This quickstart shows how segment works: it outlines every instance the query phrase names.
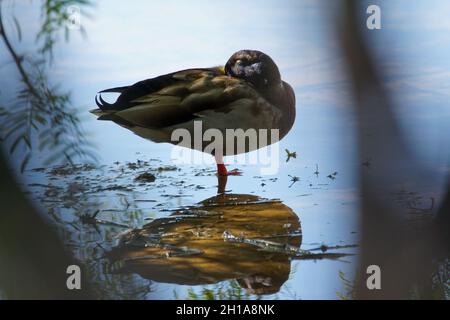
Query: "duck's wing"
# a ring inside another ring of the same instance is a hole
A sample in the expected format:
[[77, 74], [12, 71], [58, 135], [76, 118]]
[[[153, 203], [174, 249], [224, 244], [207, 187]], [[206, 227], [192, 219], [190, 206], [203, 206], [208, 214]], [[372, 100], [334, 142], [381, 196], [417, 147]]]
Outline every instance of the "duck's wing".
[[212, 111], [226, 113], [237, 107], [241, 103], [247, 105], [255, 103], [258, 95], [251, 85], [242, 80], [226, 76], [222, 67], [207, 69], [189, 69], [142, 81], [131, 86], [108, 89], [101, 92], [117, 92], [122, 93], [114, 104], [109, 104], [100, 97], [97, 103], [101, 111], [100, 120], [110, 120], [129, 127], [136, 126], [147, 128], [159, 128], [176, 125], [202, 116], [206, 112]]
[[[211, 68], [209, 69], [189, 69], [176, 72], [141, 81], [138, 82], [130, 86], [126, 86], [107, 89], [100, 91], [96, 97], [96, 104], [104, 112], [112, 111], [116, 112], [122, 110], [127, 109], [139, 104], [133, 100], [154, 93], [155, 93], [164, 88], [170, 87], [175, 85], [179, 85], [181, 81], [192, 80], [201, 77], [206, 73], [210, 73], [219, 75], [223, 72], [218, 68]], [[115, 103], [109, 103], [103, 100], [101, 93], [120, 93], [120, 95]]]

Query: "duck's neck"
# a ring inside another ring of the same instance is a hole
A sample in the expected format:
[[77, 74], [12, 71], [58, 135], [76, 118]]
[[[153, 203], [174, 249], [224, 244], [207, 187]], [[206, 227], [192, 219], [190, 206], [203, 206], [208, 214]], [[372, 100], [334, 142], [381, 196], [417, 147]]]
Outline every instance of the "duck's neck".
[[272, 104], [280, 109], [282, 114], [282, 118], [280, 122], [280, 139], [282, 139], [289, 131], [292, 127], [294, 123], [296, 115], [295, 100], [295, 95], [293, 90], [291, 86], [282, 80], [281, 84], [274, 85], [268, 88], [267, 92], [266, 97]]

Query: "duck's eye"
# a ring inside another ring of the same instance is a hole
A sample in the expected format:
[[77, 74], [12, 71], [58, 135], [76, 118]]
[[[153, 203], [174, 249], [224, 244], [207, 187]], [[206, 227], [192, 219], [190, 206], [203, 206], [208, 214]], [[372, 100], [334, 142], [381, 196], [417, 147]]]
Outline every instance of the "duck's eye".
[[236, 60], [232, 68], [233, 71], [235, 75], [245, 75], [245, 66], [244, 62], [240, 59], [239, 59], [237, 60]]

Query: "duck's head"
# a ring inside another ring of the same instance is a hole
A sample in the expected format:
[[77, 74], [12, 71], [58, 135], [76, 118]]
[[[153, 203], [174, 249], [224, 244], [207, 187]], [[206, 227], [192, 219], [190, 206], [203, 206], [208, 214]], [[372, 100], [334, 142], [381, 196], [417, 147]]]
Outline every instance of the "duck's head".
[[273, 60], [269, 56], [262, 52], [255, 50], [240, 50], [232, 55], [227, 62], [225, 66], [225, 73], [230, 76], [246, 80], [259, 90], [263, 90], [275, 85], [281, 85], [281, 77], [278, 68]]

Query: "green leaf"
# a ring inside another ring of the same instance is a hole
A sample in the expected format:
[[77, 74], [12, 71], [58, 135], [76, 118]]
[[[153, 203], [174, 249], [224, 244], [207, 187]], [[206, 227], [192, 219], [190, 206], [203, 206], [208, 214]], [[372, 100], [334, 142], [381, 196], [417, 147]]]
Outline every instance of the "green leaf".
[[10, 149], [10, 152], [11, 154], [14, 153], [15, 149], [18, 147], [19, 143], [23, 140], [24, 136], [20, 136], [17, 138], [16, 139], [12, 145]]
[[31, 158], [31, 153], [27, 153], [23, 160], [22, 161], [21, 167], [20, 168], [22, 174], [25, 170]]
[[13, 15], [13, 19], [15, 26], [19, 42], [23, 41], [22, 40], [22, 33], [20, 25], [16, 17], [14, 16]]

